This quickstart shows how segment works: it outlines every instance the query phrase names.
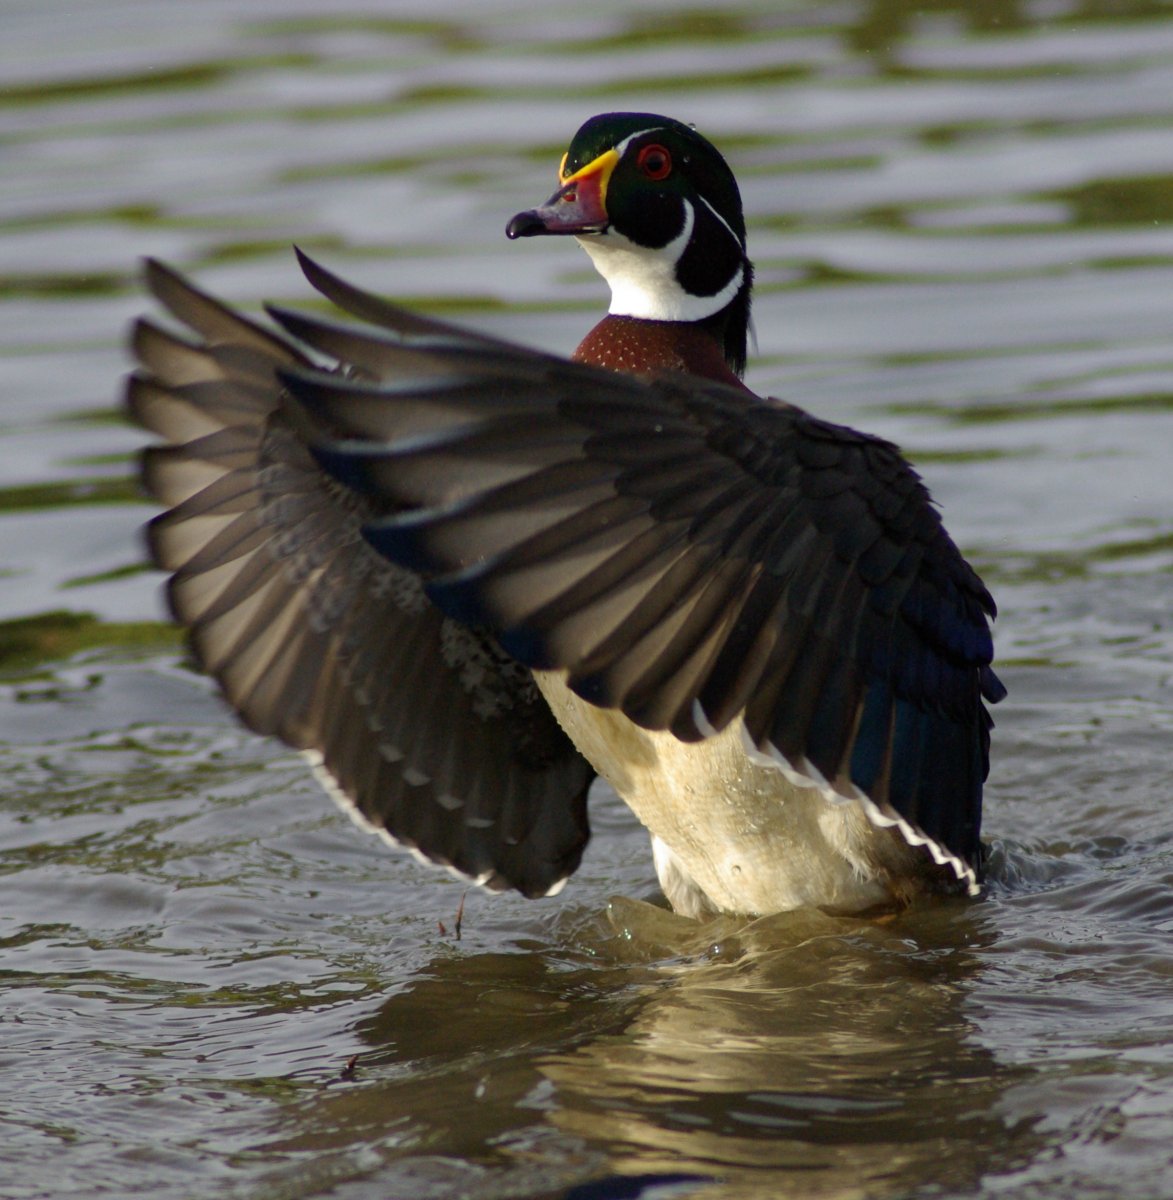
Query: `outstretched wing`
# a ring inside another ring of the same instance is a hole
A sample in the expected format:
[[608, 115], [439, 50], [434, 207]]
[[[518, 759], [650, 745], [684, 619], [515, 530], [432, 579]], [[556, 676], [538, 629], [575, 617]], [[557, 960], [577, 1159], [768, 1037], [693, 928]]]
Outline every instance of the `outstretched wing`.
[[132, 347], [141, 366], [128, 383], [130, 414], [165, 440], [144, 453], [142, 475], [147, 489], [169, 509], [149, 525], [149, 544], [156, 564], [172, 573], [167, 592], [174, 617], [188, 628], [195, 655], [248, 725], [307, 752], [330, 791], [365, 823], [428, 858], [495, 889], [513, 887], [530, 896], [554, 892], [577, 866], [589, 834], [585, 803], [593, 771], [554, 722], [530, 675], [485, 629], [451, 620], [428, 599], [418, 574], [386, 560], [364, 540], [362, 527], [389, 514], [388, 503], [342, 488], [322, 470], [282, 408], [281, 372], [311, 369], [311, 360], [288, 342], [217, 303], [156, 262], [146, 269], [151, 291], [197, 338], [191, 342], [144, 320], [136, 326]]
[[532, 669], [565, 671], [570, 688], [593, 704], [620, 710], [639, 725], [695, 741], [741, 717], [754, 747], [795, 777], [861, 800], [874, 820], [894, 825], [973, 885], [980, 869], [979, 825], [991, 723], [981, 699], [996, 702], [1005, 692], [991, 669], [993, 600], [946, 533], [920, 479], [889, 443], [815, 418], [799, 409], [701, 380], [677, 376], [641, 380], [459, 333], [362, 293], [304, 259], [307, 276], [324, 294], [383, 330], [362, 329], [276, 309], [272, 314], [295, 338], [351, 368], [345, 377], [290, 363], [280, 374], [297, 403], [299, 430], [331, 477], [377, 510], [362, 523], [365, 538], [385, 559], [424, 577], [434, 604], [460, 623], [490, 629], [508, 654]]

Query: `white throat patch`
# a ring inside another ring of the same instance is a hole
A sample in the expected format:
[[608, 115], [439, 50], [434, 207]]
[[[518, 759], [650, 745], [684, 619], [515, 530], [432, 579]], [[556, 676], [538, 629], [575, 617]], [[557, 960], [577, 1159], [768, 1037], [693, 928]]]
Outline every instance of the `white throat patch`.
[[611, 288], [612, 296], [609, 311], [612, 315], [667, 321], [698, 321], [718, 313], [732, 301], [744, 282], [744, 267], [739, 266], [731, 280], [716, 295], [695, 296], [685, 291], [676, 277], [676, 265], [689, 243], [696, 220], [693, 204], [684, 199], [685, 219], [681, 233], [664, 247], [651, 249], [638, 245], [613, 229], [603, 234], [584, 235], [577, 238]]

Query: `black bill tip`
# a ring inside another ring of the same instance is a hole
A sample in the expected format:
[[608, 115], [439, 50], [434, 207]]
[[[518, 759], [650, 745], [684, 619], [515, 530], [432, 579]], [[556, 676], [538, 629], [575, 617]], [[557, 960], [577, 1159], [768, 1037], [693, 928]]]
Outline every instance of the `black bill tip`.
[[536, 210], [528, 210], [517, 214], [509, 221], [506, 227], [506, 236], [512, 240], [523, 237], [530, 237], [548, 232], [546, 223]]

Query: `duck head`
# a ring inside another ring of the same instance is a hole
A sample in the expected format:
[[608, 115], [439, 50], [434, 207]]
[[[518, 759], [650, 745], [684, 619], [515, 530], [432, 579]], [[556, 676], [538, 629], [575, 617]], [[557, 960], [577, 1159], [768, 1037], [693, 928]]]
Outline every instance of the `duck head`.
[[610, 315], [655, 321], [701, 325], [719, 341], [730, 369], [738, 376], [744, 371], [753, 267], [746, 255], [746, 229], [739, 190], [731, 169], [714, 146], [691, 127], [670, 118], [650, 113], [610, 113], [591, 118], [576, 132], [559, 168], [559, 188], [543, 206], [514, 215], [506, 229], [508, 238], [573, 234], [611, 287]]

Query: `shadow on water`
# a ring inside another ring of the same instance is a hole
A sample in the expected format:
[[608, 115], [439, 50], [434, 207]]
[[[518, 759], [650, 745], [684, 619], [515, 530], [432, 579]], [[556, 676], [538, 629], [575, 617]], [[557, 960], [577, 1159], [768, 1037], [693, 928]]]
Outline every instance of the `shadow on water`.
[[996, 922], [984, 906], [961, 903], [917, 910], [888, 920], [844, 919], [813, 913], [787, 914], [740, 926], [728, 919], [700, 926], [642, 902], [614, 900], [606, 927], [575, 937], [575, 951], [440, 956], [358, 1028], [370, 1049], [359, 1058], [352, 1080], [284, 1113], [279, 1147], [336, 1156], [354, 1141], [380, 1144], [390, 1178], [447, 1179], [451, 1166], [428, 1152], [433, 1146], [465, 1163], [468, 1195], [538, 1195], [558, 1184], [617, 1173], [627, 1179], [684, 1173], [720, 1183], [721, 1197], [904, 1195], [928, 1178], [956, 1192], [972, 1188], [990, 1169], [1011, 1170], [1038, 1149], [1032, 1120], [1004, 1121], [999, 1100], [1026, 1072], [998, 1060], [976, 1035], [966, 1005], [985, 947], [997, 937]]

